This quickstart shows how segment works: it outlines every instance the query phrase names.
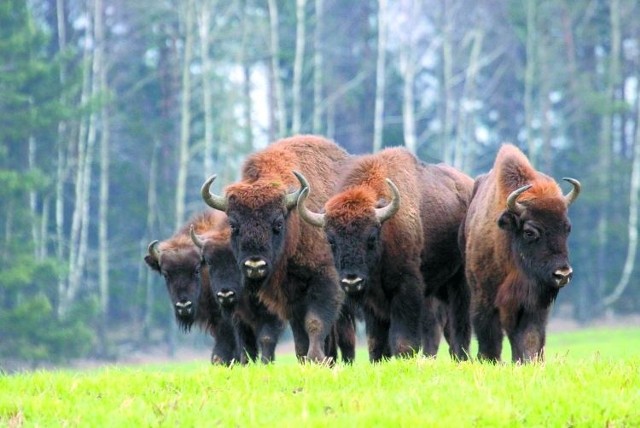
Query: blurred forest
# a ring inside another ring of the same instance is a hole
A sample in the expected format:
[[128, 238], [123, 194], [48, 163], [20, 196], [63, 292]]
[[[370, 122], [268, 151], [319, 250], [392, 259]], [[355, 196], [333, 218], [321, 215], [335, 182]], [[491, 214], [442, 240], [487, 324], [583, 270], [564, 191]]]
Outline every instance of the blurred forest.
[[175, 346], [175, 327], [162, 278], [149, 270], [142, 260], [150, 240], [167, 238], [193, 214], [205, 208], [198, 191], [209, 174], [218, 173], [215, 191], [237, 177], [243, 157], [278, 138], [301, 132], [328, 135], [354, 154], [376, 151], [385, 146], [405, 145], [426, 162], [447, 162], [474, 176], [490, 169], [499, 144], [508, 141], [520, 146], [539, 169], [558, 179], [569, 175], [583, 182], [583, 194], [569, 212], [574, 226], [570, 241], [574, 280], [560, 295], [557, 304], [569, 308], [569, 316], [586, 323], [607, 313], [622, 315], [640, 311], [637, 244], [640, 168], [640, 3], [636, 0], [357, 0], [2, 0], [0, 12], [0, 357], [34, 362], [61, 361], [80, 356], [113, 357], [118, 349], [158, 343]]

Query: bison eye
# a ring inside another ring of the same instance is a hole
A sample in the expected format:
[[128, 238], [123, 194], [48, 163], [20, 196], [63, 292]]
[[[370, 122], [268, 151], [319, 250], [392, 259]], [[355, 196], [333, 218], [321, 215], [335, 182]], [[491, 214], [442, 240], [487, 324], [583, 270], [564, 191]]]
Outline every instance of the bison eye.
[[332, 237], [327, 237], [327, 240], [330, 246], [332, 251], [335, 251], [336, 245], [335, 239]]
[[536, 240], [539, 238], [539, 234], [537, 230], [530, 228], [525, 228], [523, 231], [523, 236], [526, 241], [531, 242]]
[[276, 221], [273, 225], [273, 230], [274, 234], [279, 234], [282, 230], [283, 226], [283, 222], [281, 221]]
[[369, 250], [371, 250], [375, 249], [377, 240], [377, 234], [373, 234], [369, 236], [367, 240], [367, 246]]

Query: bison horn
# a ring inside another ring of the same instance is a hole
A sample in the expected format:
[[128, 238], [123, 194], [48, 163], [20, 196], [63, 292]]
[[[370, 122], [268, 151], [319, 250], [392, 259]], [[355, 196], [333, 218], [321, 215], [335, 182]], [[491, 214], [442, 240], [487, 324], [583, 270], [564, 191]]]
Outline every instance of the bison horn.
[[318, 227], [323, 228], [325, 224], [325, 214], [316, 213], [311, 211], [306, 208], [305, 203], [310, 191], [309, 187], [304, 187], [301, 192], [297, 202], [297, 206], [298, 212], [301, 218], [306, 222], [314, 226]]
[[158, 240], [153, 240], [148, 246], [148, 251], [149, 255], [157, 261], [159, 261], [160, 257], [160, 251], [158, 248]]
[[506, 206], [509, 211], [517, 214], [521, 214], [524, 210], [525, 207], [521, 204], [517, 202], [517, 198], [524, 192], [530, 189], [532, 187], [531, 183], [521, 187], [517, 189], [510, 193], [511, 194], [507, 197]]
[[221, 211], [226, 212], [228, 206], [226, 197], [213, 194], [210, 191], [210, 187], [213, 182], [217, 176], [214, 174], [207, 179], [203, 185], [201, 189], [201, 194], [203, 199], [209, 206], [213, 208]]
[[575, 179], [568, 177], [562, 178], [573, 185], [573, 189], [566, 195], [565, 194], [565, 199], [567, 206], [571, 205], [577, 198], [580, 193], [581, 189], [581, 185], [579, 181]]
[[285, 200], [285, 205], [288, 210], [290, 210], [296, 206], [299, 197], [303, 189], [309, 188], [309, 184], [305, 177], [300, 173], [294, 170], [293, 173], [297, 178], [301, 185], [301, 188], [297, 190], [292, 193], [287, 194]]
[[190, 235], [193, 242], [198, 248], [202, 249], [204, 246], [204, 242], [195, 232], [193, 224], [191, 224], [190, 227]]
[[376, 217], [379, 222], [382, 223], [387, 220], [395, 214], [398, 210], [400, 206], [400, 194], [398, 189], [396, 186], [391, 180], [387, 178], [386, 181], [390, 188], [392, 193], [392, 199], [390, 203], [383, 207], [375, 209]]

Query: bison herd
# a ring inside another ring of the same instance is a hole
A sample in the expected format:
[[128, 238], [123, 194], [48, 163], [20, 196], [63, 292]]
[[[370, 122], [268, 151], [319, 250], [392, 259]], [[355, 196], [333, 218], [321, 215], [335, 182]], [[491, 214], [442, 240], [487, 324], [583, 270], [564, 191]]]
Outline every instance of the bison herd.
[[499, 362], [504, 333], [510, 341], [513, 361], [524, 362], [543, 358], [546, 326], [550, 308], [560, 289], [571, 280], [567, 241], [571, 226], [567, 214], [568, 207], [577, 197], [581, 189], [578, 180], [565, 178], [573, 187], [565, 196], [554, 179], [534, 169], [524, 154], [513, 145], [503, 144], [490, 171], [474, 179], [449, 166], [424, 163], [404, 148], [389, 148], [370, 155], [352, 156], [332, 141], [319, 136], [301, 135], [279, 140], [246, 158], [240, 180], [227, 186], [221, 196], [210, 192], [215, 175], [206, 180], [201, 190], [203, 200], [210, 208], [195, 216], [169, 239], [150, 242], [144, 262], [164, 277], [178, 325], [187, 332], [194, 323], [215, 338], [211, 362], [221, 364], [274, 361], [276, 345], [287, 323], [290, 327], [298, 360], [317, 362], [354, 361], [357, 319], [364, 320], [370, 361], [376, 362], [393, 356], [436, 355], [442, 334], [448, 343], [451, 357], [458, 360], [468, 359], [472, 330], [478, 340], [478, 359]]

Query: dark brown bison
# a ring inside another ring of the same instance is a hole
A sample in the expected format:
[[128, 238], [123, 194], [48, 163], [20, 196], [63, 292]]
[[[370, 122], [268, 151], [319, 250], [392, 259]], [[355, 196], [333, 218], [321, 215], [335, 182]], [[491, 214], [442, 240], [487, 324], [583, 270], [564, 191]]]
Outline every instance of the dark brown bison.
[[148, 254], [143, 258], [149, 267], [163, 276], [174, 310], [176, 320], [182, 331], [188, 332], [194, 324], [211, 334], [215, 341], [211, 359], [212, 363], [217, 364], [221, 363], [228, 364], [239, 358], [239, 352], [233, 326], [231, 322], [223, 317], [219, 305], [207, 286], [202, 288], [202, 283], [209, 283], [208, 273], [203, 269], [203, 265], [199, 250], [192, 242], [189, 231], [189, 224], [193, 224], [196, 231], [205, 231], [227, 220], [224, 214], [211, 210], [197, 215], [170, 238], [161, 242], [155, 241], [151, 242], [148, 247]]
[[338, 317], [344, 296], [338, 285], [337, 275], [331, 257], [331, 252], [322, 232], [300, 220], [294, 208], [299, 194], [298, 183], [291, 171], [296, 170], [310, 176], [316, 192], [310, 203], [318, 208], [327, 198], [342, 163], [349, 155], [333, 142], [317, 136], [301, 135], [280, 140], [248, 157], [243, 166], [241, 180], [226, 187], [224, 196], [210, 194], [210, 186], [216, 176], [207, 179], [202, 188], [202, 197], [212, 207], [227, 213], [231, 232], [231, 247], [243, 277], [243, 285], [250, 293], [256, 293], [271, 312], [290, 322], [298, 358], [324, 362], [331, 344], [330, 332]]
[[334, 194], [324, 205], [324, 213], [313, 212], [306, 205], [307, 197], [315, 192], [315, 187], [306, 185], [305, 177], [301, 177], [303, 189], [298, 201], [299, 215], [309, 223], [323, 229], [331, 246], [341, 285], [349, 298], [359, 303], [363, 311], [367, 332], [370, 359], [375, 362], [388, 355], [409, 356], [420, 347], [421, 313], [431, 319], [423, 324], [423, 344], [428, 355], [436, 353], [439, 336], [431, 333], [438, 325], [433, 298], [437, 297], [447, 304], [452, 333], [449, 338], [452, 354], [461, 359], [466, 358], [470, 339], [469, 294], [465, 284], [462, 260], [457, 241], [457, 233], [466, 209], [473, 185], [471, 178], [447, 166], [423, 164], [405, 148], [390, 148], [375, 154], [354, 158], [343, 171]]
[[[275, 355], [275, 349], [284, 327], [284, 322], [275, 315], [269, 312], [265, 306], [259, 300], [256, 294], [241, 292], [241, 274], [231, 250], [230, 241], [230, 230], [226, 222], [217, 228], [198, 235], [192, 226], [191, 233], [192, 240], [201, 251], [201, 255], [206, 266], [206, 270], [210, 283], [202, 285], [210, 288], [221, 307], [223, 315], [238, 329], [239, 346], [246, 349], [249, 356], [259, 351], [263, 363], [273, 362]], [[259, 349], [255, 349], [256, 343]]]
[[565, 178], [574, 188], [565, 196], [556, 182], [546, 175], [535, 170], [521, 151], [513, 145], [503, 145], [498, 153], [492, 170], [475, 181], [474, 192], [460, 238], [466, 257], [466, 274], [472, 293], [472, 316], [474, 329], [479, 345], [478, 358], [494, 361], [500, 360], [504, 329], [510, 341], [513, 361], [527, 361], [543, 358], [546, 326], [550, 307], [560, 289], [571, 281], [572, 269], [569, 263], [567, 241], [571, 227], [567, 214], [568, 207], [577, 197], [580, 191], [580, 182], [570, 178]]

